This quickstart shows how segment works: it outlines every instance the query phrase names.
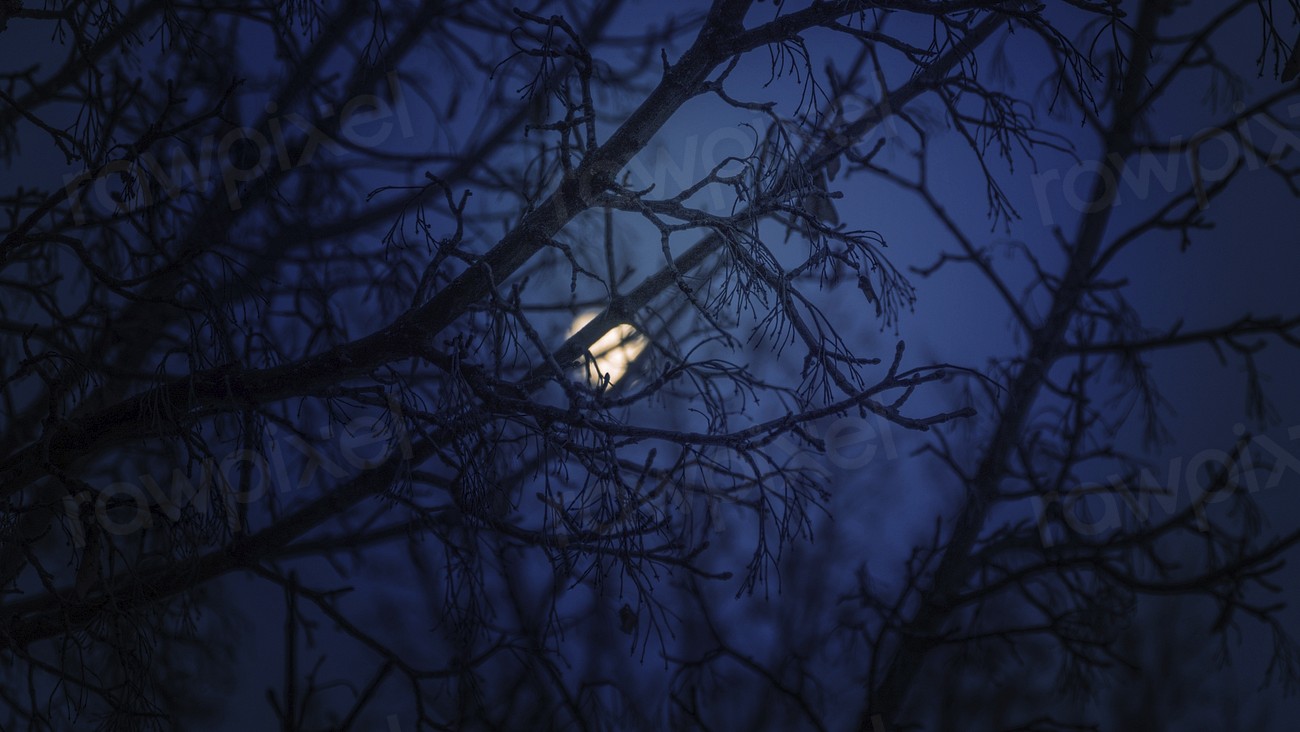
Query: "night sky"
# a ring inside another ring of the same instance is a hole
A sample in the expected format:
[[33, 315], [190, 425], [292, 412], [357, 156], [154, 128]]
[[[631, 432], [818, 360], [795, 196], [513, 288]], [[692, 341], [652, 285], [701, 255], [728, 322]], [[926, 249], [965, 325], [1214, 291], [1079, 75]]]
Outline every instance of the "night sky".
[[[702, 565], [735, 576], [705, 584], [702, 594], [713, 602], [713, 623], [754, 658], [773, 660], [805, 643], [826, 642], [818, 631], [860, 619], [841, 599], [864, 577], [886, 592], [903, 587], [903, 567], [915, 547], [930, 543], [938, 517], [946, 527], [965, 504], [964, 488], [923, 447], [941, 438], [854, 414], [815, 421], [809, 430], [841, 439], [823, 456], [792, 440], [772, 448], [819, 475], [829, 500], [808, 516], [813, 537], [788, 544], [765, 584], [750, 593], [741, 580], [756, 529], [743, 508], [718, 503]], [[1254, 356], [1271, 408], [1261, 419], [1251, 414], [1243, 358], [1197, 343], [1143, 354], [1162, 396], [1163, 439], [1151, 442], [1131, 385], [1100, 376], [1091, 395], [1116, 432], [1115, 448], [1143, 458], [1184, 506], [1208, 479], [1187, 466], [1213, 460], [1246, 432], [1256, 436], [1254, 454], [1274, 458], [1255, 483], [1263, 534], [1281, 536], [1300, 529], [1300, 353], [1270, 336], [1251, 336], [1268, 345]], [[1071, 108], [1048, 109], [1052, 57], [1041, 38], [1022, 30], [999, 34], [977, 52], [981, 71], [1035, 104], [1026, 108], [1059, 145], [987, 161], [1018, 215], [993, 221], [977, 159], [934, 99], [924, 95], [906, 109], [915, 119], [930, 119], [926, 162], [933, 194], [953, 221], [981, 248], [1017, 295], [1036, 277], [1024, 251], [1053, 273], [1064, 263], [1053, 229], [1073, 235], [1081, 215], [1066, 184], [1085, 190], [1101, 147]], [[851, 282], [809, 291], [853, 351], [889, 360], [902, 339], [909, 364], [945, 363], [997, 378], [995, 366], [1025, 350], [1005, 303], [972, 266], [953, 264], [923, 275], [956, 242], [918, 196], [847, 164], [830, 184], [840, 225], [878, 233], [886, 258], [916, 286], [916, 302], [892, 323], [879, 318]], [[1154, 334], [1181, 322], [1186, 331], [1229, 324], [1243, 315], [1292, 317], [1300, 311], [1298, 201], [1272, 167], [1258, 162], [1202, 211], [1215, 224], [1182, 249], [1177, 231], [1147, 233], [1111, 263], [1105, 274]], [[398, 87], [410, 131], [397, 123], [376, 150], [390, 155], [434, 155], [395, 179], [393, 171], [356, 167], [341, 195], [424, 182], [418, 170], [444, 171], [444, 157], [472, 149], [496, 123], [527, 103], [511, 83], [485, 81], [488, 70], [510, 80], [527, 61], [468, 33], [461, 39], [500, 67], [468, 74], [447, 64], [448, 47], [430, 38], [406, 61], [412, 72]], [[1141, 602], [1131, 626], [1135, 635], [1174, 636], [1176, 667], [1151, 660], [1139, 675], [1148, 682], [1176, 673], [1203, 677], [1182, 702], [1188, 718], [1165, 720], [1169, 729], [1199, 729], [1220, 697], [1234, 699], [1281, 731], [1300, 709], [1278, 684], [1263, 686], [1274, 639], [1249, 619], [1229, 635], [1232, 665], [1217, 668], [1208, 630], [1215, 617], [1211, 603], [1174, 600]], [[187, 729], [271, 729], [266, 689], [282, 683], [283, 591], [245, 573], [209, 584], [212, 605], [199, 627], [229, 642], [230, 659], [193, 668], [195, 683], [217, 689], [219, 713]], [[434, 567], [446, 559], [435, 537], [410, 537], [373, 547], [361, 558], [284, 560], [303, 583], [352, 587], [343, 605], [366, 629], [425, 663], [442, 651], [426, 608], [438, 596], [410, 557], [421, 552]], [[623, 171], [629, 187], [672, 197], [726, 157], [748, 154], [764, 118], [705, 95], [688, 102]], [[657, 636], [623, 633], [610, 609], [638, 602], [634, 590], [615, 578], [599, 588], [575, 584], [558, 609], [583, 619], [567, 630], [569, 679], [600, 671], [658, 699], [670, 684]], [[1215, 34], [1222, 62], [1248, 81], [1242, 89], [1210, 88], [1194, 80], [1167, 89], [1151, 123], [1153, 139], [1191, 138], [1280, 87], [1271, 59], [1258, 71], [1259, 23], [1248, 11]], [[762, 312], [740, 312], [731, 327], [737, 343], [700, 342], [686, 327], [692, 310], [662, 299], [643, 324], [661, 345], [668, 329], [700, 355], [749, 363], [763, 379], [796, 386], [803, 353], [752, 337]], [[976, 459], [991, 420], [978, 378], [958, 373], [917, 393], [906, 410], [919, 415], [972, 404], [979, 414], [937, 429], [956, 455]], [[737, 99], [775, 102], [777, 114], [795, 115], [804, 89], [802, 67], [775, 75], [767, 52], [747, 54], [728, 79], [727, 92]], [[828, 729], [848, 729], [857, 721], [860, 683], [847, 670], [866, 648], [847, 646], [818, 658]], [[6, 185], [57, 188], [82, 168], [67, 164], [29, 127], [18, 126], [21, 153], [5, 168]], [[618, 267], [627, 272], [625, 290], [664, 265], [658, 234], [644, 220], [620, 213]], [[321, 621], [316, 639], [323, 677], [363, 685], [376, 656]], [[386, 302], [382, 292], [342, 287], [332, 306], [341, 331], [358, 337], [384, 326], [405, 303]], [[569, 267], [550, 251], [529, 274], [527, 295], [537, 302], [599, 299], [602, 287], [585, 278], [571, 296]], [[518, 220], [500, 212], [519, 202], [486, 190], [468, 198], [466, 239], [482, 252]], [[1146, 188], [1122, 180], [1108, 232], [1119, 232], [1139, 223], [1170, 198], [1154, 171]], [[691, 431], [710, 428], [703, 413], [682, 400], [636, 405], [625, 414], [631, 424]], [[416, 730], [406, 685], [391, 682], [379, 690], [360, 729]], [[611, 34], [632, 36], [705, 6], [633, 1], [615, 14]], [[911, 178], [915, 173], [915, 131], [889, 122], [857, 149], [887, 140], [875, 164]], [[15, 21], [0, 37], [0, 63], [8, 71], [55, 53], [47, 37], [21, 30], [34, 21]], [[603, 271], [603, 218], [592, 210], [558, 234], [593, 271]], [[822, 28], [805, 34], [813, 70], [846, 66], [859, 44]], [[519, 550], [494, 559], [538, 595], [552, 584], [552, 567], [540, 552]], [[1290, 563], [1275, 575], [1282, 626], [1300, 632], [1300, 575]], [[808, 254], [808, 243], [767, 221], [762, 236], [788, 267]], [[609, 52], [609, 69], [639, 74], [646, 89], [658, 79], [660, 58]], [[602, 95], [597, 137], [605, 140], [641, 97]], [[540, 337], [557, 348], [569, 332], [577, 306], [535, 316]], [[251, 80], [235, 114], [246, 124], [261, 116], [273, 73]], [[239, 38], [243, 68], [275, 67], [268, 39], [252, 32]], [[1122, 682], [1094, 708], [1102, 721], [1121, 703], [1142, 703], [1137, 682]], [[1038, 521], [1033, 500], [1001, 504], [991, 524]], [[732, 395], [753, 422], [785, 415], [788, 405], [771, 398], [754, 403]], [[911, 702], [922, 710], [944, 706], [938, 678], [919, 678]], [[387, 257], [386, 221], [354, 236], [359, 251]], [[308, 488], [280, 496], [284, 508], [300, 505], [337, 478], [321, 468]], [[394, 281], [415, 282], [419, 246], [393, 255]], [[514, 169], [541, 134], [483, 163], [497, 172]], [[733, 194], [705, 192], [689, 202], [723, 216], [736, 204]], [[620, 394], [651, 380], [658, 362], [647, 356], [634, 363]], [[900, 18], [886, 30], [923, 44], [929, 21]], [[1258, 144], [1300, 145], [1300, 136], [1252, 123]], [[1211, 171], [1239, 146], [1207, 142], [1199, 164]], [[891, 88], [906, 82], [912, 68], [892, 54], [883, 70]], [[1170, 154], [1178, 191], [1193, 177], [1187, 154]], [[335, 437], [313, 406], [302, 417], [328, 446]], [[284, 282], [266, 308], [293, 307], [293, 282]], [[1083, 471], [1083, 479], [1105, 484], [1114, 473], [1104, 462]], [[242, 224], [252, 230], [274, 230], [277, 223], [256, 210]], [[667, 59], [676, 59], [695, 35], [691, 31], [664, 45]], [[691, 231], [671, 238], [673, 254], [681, 255], [700, 235]], [[765, 2], [752, 8], [749, 25], [770, 19], [777, 10]], [[431, 229], [453, 225], [444, 208], [429, 207]], [[686, 622], [667, 646], [678, 653], [693, 637]], [[1181, 13], [1186, 23], [1218, 10], [1206, 3]], [[454, 96], [458, 111], [448, 119], [429, 110]], [[320, 156], [346, 164], [353, 151], [323, 149]], [[1047, 301], [1040, 289], [1027, 309], [1040, 314]], [[301, 474], [302, 456], [288, 453], [288, 471]], [[1087, 509], [1129, 511], [1111, 499]], [[645, 447], [630, 447], [627, 460], [646, 459]], [[666, 589], [683, 580], [665, 574], [655, 578]], [[717, 692], [720, 704], [738, 704], [725, 690]], [[1296, 151], [1288, 149], [1282, 166], [1296, 165]], [[537, 398], [559, 400], [563, 393], [553, 388]], [[392, 200], [377, 194], [358, 209]], [[880, 92], [865, 82], [864, 100]], [[1300, 128], [1300, 103], [1289, 122]], [[460, 182], [463, 190], [492, 177]], [[398, 224], [415, 237], [414, 222]]]

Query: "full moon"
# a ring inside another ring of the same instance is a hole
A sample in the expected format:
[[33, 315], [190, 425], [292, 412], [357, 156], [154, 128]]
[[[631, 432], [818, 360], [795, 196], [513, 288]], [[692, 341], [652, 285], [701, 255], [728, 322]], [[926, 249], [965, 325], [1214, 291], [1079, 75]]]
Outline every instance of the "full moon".
[[[626, 373], [632, 362], [637, 358], [647, 345], [647, 340], [628, 324], [621, 324], [607, 332], [588, 350], [594, 360], [594, 365], [589, 361], [586, 368], [588, 381], [594, 385], [600, 383], [606, 375], [611, 385], [617, 383]], [[567, 337], [572, 337], [598, 314], [597, 309], [578, 313], [570, 327]]]

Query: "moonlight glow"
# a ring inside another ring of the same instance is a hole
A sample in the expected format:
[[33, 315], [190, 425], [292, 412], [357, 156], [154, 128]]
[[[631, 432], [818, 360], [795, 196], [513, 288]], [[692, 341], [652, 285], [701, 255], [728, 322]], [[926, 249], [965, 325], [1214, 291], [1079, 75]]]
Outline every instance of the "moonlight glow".
[[[587, 369], [587, 379], [594, 384], [598, 383], [607, 375], [611, 385], [618, 382], [626, 373], [631, 363], [637, 358], [647, 345], [646, 339], [637, 333], [636, 329], [628, 324], [620, 324], [603, 335], [588, 351], [594, 360], [594, 366], [589, 362]], [[576, 316], [568, 332], [568, 337], [572, 337], [599, 313], [593, 310], [581, 313]]]

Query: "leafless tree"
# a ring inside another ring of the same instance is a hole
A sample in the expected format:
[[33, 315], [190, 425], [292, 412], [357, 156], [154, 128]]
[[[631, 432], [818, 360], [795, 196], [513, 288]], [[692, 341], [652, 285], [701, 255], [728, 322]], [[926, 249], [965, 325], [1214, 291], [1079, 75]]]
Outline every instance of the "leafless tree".
[[[0, 142], [7, 166], [0, 262], [4, 429], [0, 444], [0, 637], [5, 659], [1, 725], [21, 729], [196, 727], [229, 707], [251, 647], [274, 659], [275, 677], [258, 703], [284, 729], [1094, 729], [1161, 718], [1119, 692], [1179, 648], [1140, 631], [1156, 597], [1211, 602], [1218, 639], [1247, 622], [1272, 632], [1270, 678], [1294, 684], [1296, 647], [1266, 590], [1300, 531], [1266, 531], [1249, 488], [1288, 469], [1248, 431], [1203, 466], [1207, 488], [1168, 504], [1148, 476], [1170, 426], [1153, 354], [1177, 349], [1191, 363], [1208, 347], [1245, 367], [1251, 425], [1267, 430], [1284, 416], [1263, 393], [1265, 344], [1299, 345], [1300, 312], [1234, 316], [1221, 323], [1148, 325], [1123, 260], [1134, 247], [1202, 245], [1224, 196], [1277, 184], [1297, 195], [1295, 85], [1279, 82], [1300, 4], [1240, 0], [1212, 8], [1167, 0], [716, 1], [696, 7], [574, 0], [205, 4], [68, 2], [0, 5], [0, 44], [30, 51], [7, 59], [0, 82]], [[993, 298], [987, 338], [1015, 349], [982, 364], [906, 346], [914, 305], [947, 276]], [[887, 485], [919, 475], [957, 497], [914, 521], [929, 531], [916, 547], [848, 528], [886, 504]], [[826, 469], [840, 419], [870, 426], [906, 449], [867, 476]], [[667, 170], [659, 156], [681, 129], [735, 131], [727, 154]], [[918, 203], [927, 221], [886, 233], [873, 200]], [[1219, 94], [1190, 131], [1174, 96], [1189, 86]], [[1151, 185], [1133, 173], [1155, 158], [1191, 161]], [[1223, 33], [1242, 21], [1261, 32], [1249, 55]], [[1239, 154], [1207, 174], [1203, 156], [1211, 138]], [[1146, 446], [1135, 450], [1122, 429], [1142, 419]], [[1046, 160], [1076, 164], [1055, 189]], [[1124, 508], [1109, 522], [1086, 519], [1095, 505]]]

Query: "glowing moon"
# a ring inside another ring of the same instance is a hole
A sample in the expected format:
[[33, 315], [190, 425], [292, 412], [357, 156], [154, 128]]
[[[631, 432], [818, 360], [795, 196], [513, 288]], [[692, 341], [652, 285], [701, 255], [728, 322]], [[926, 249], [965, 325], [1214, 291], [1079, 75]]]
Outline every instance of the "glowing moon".
[[[589, 352], [594, 360], [594, 365], [589, 361], [586, 368], [588, 381], [594, 385], [599, 383], [607, 376], [611, 385], [618, 382], [626, 373], [632, 361], [636, 359], [649, 343], [630, 324], [621, 324], [607, 332], [590, 347]], [[570, 338], [595, 317], [600, 311], [592, 310], [580, 313], [576, 316], [568, 332]]]

